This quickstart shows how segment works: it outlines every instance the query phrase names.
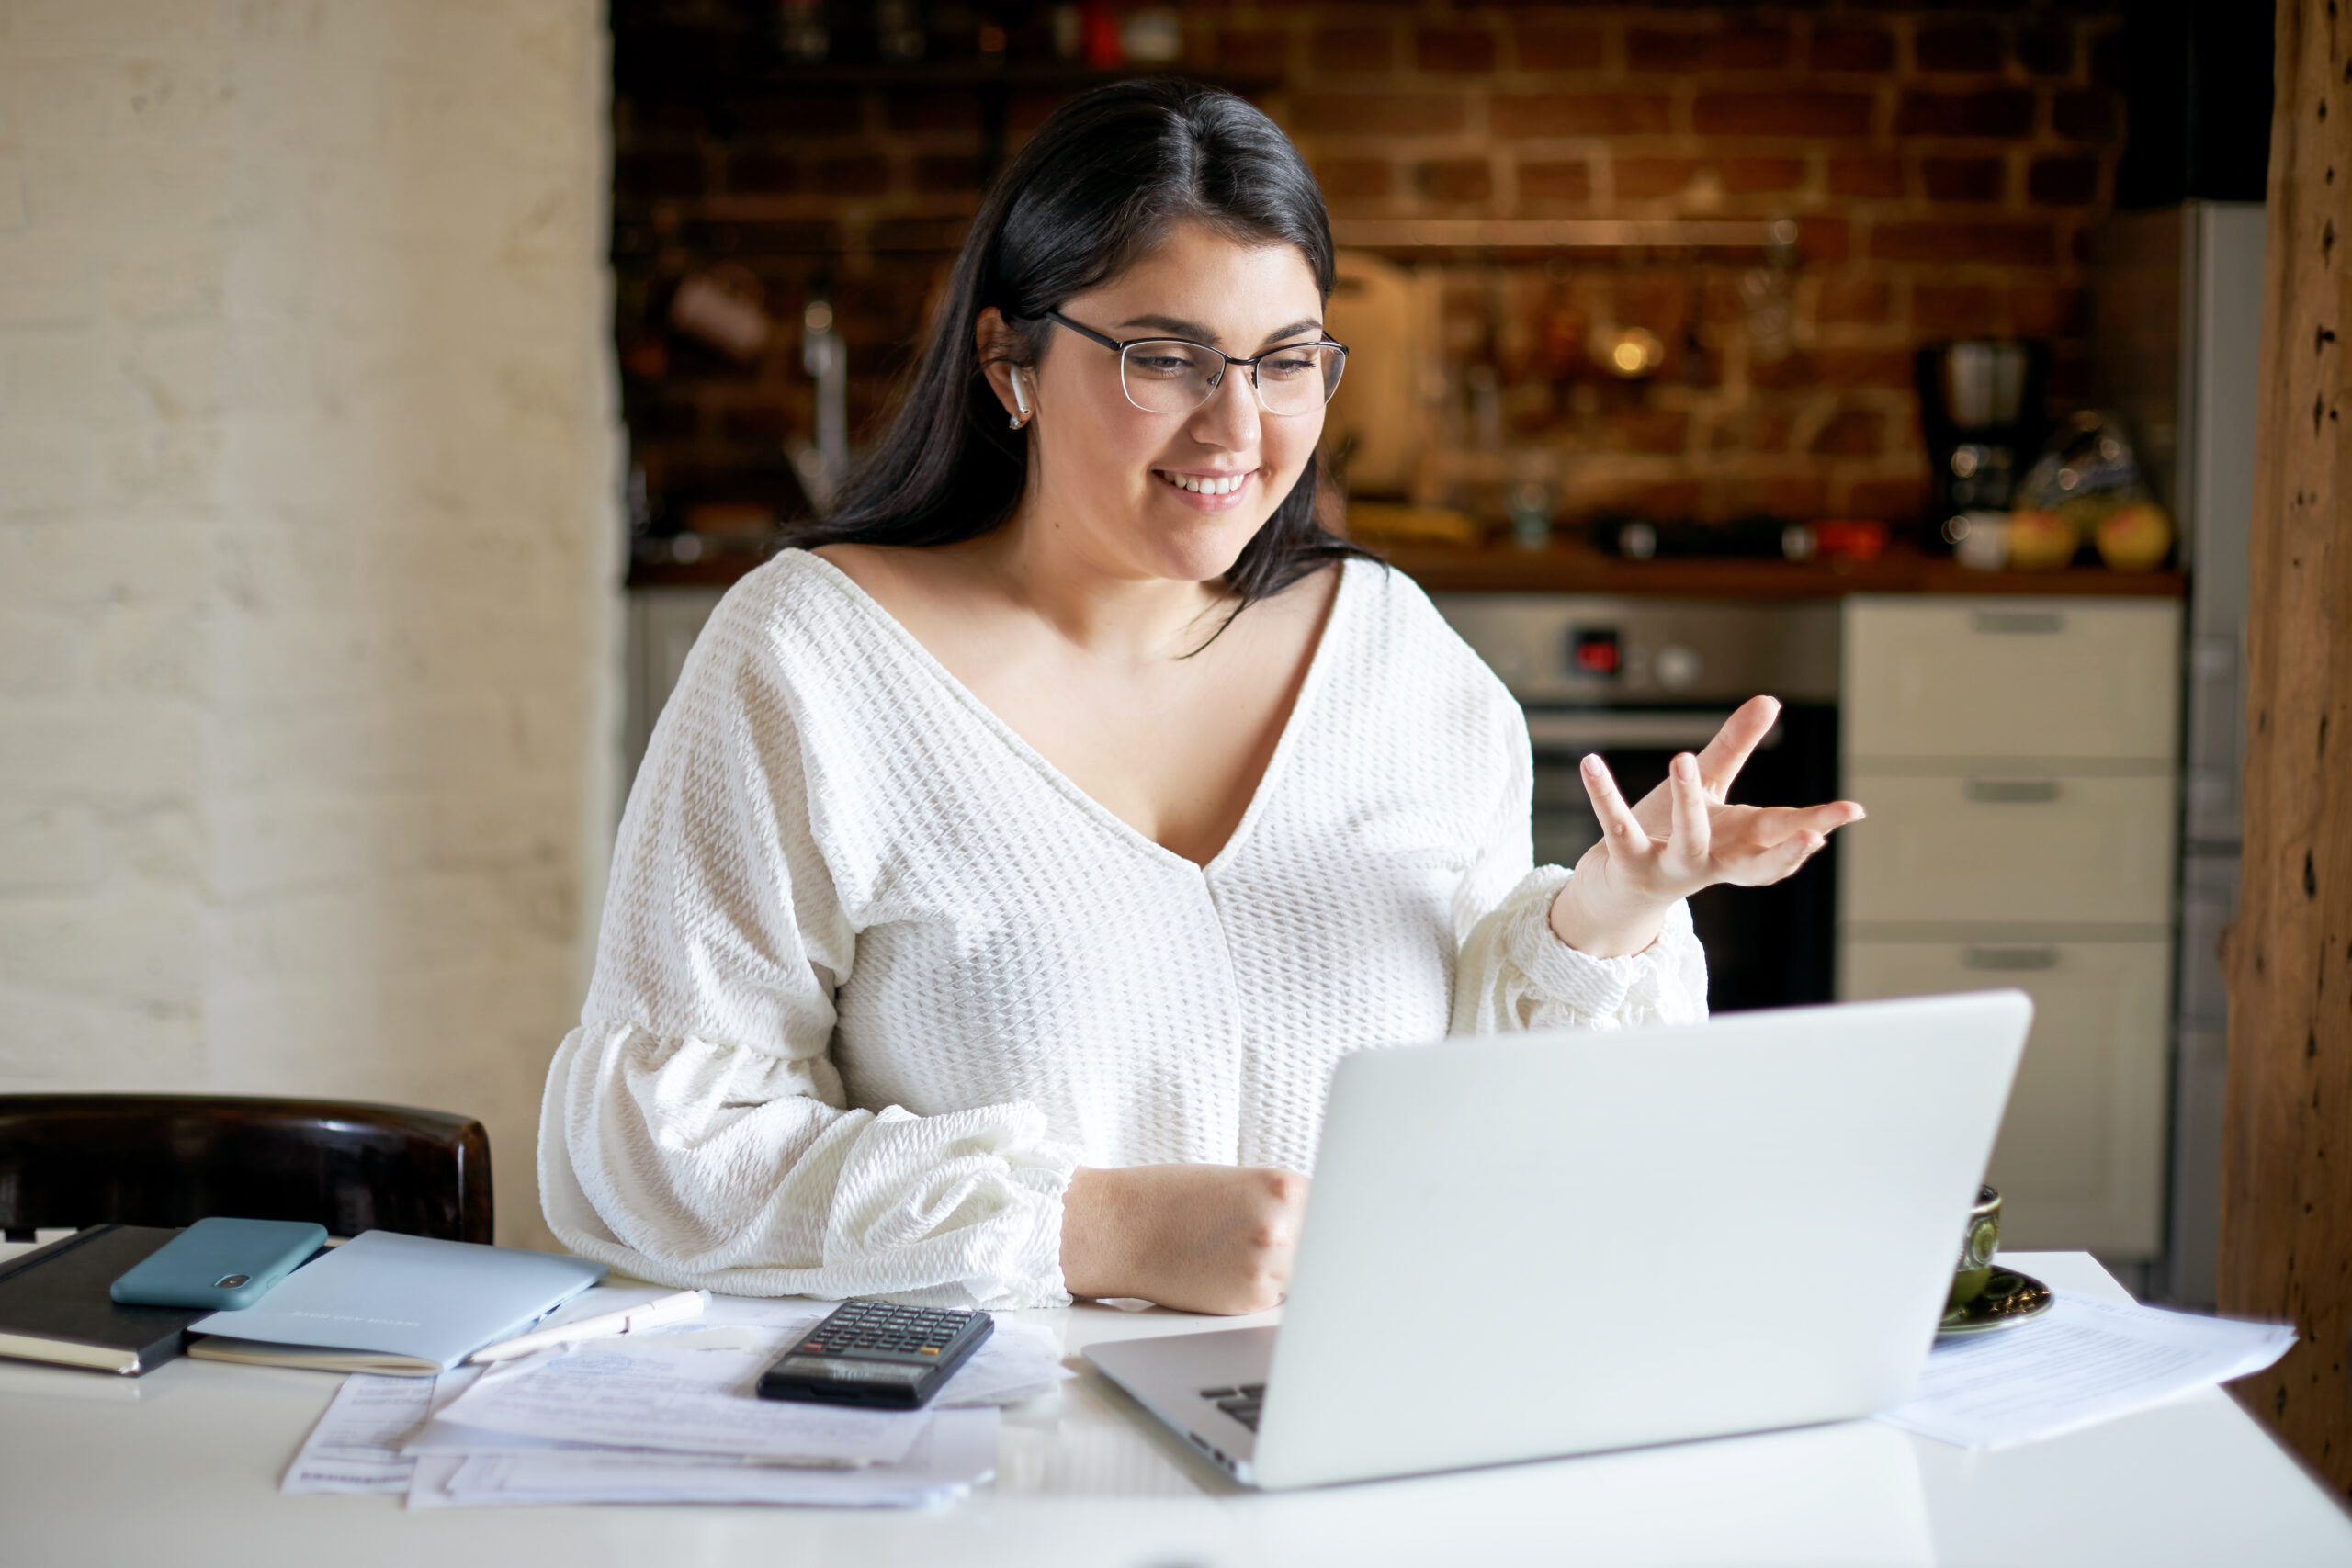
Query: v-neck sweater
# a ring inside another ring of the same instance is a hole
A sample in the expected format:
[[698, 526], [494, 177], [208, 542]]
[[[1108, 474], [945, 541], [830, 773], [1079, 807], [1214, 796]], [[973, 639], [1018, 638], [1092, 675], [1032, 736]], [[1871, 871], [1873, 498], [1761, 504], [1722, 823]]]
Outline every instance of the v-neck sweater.
[[1531, 747], [1520, 707], [1408, 579], [1372, 562], [1348, 561], [1280, 741], [1234, 834], [1204, 866], [1166, 850], [1098, 803], [1020, 738], [847, 576], [817, 555], [786, 551], [731, 589], [697, 640], [656, 728], [624, 814], [582, 1022], [557, 1050], [543, 1101], [538, 1171], [548, 1220], [565, 1246], [652, 1281], [752, 1294], [870, 1295], [998, 1307], [1066, 1303], [1059, 1260], [1062, 1196], [1074, 1168], [1174, 1161], [1311, 1168], [1331, 1068], [1348, 1052], [1514, 1029], [1620, 1026], [1703, 1017], [1706, 968], [1684, 906], [1644, 953], [1596, 961], [1552, 935], [1547, 908], [1569, 872], [1531, 866]]

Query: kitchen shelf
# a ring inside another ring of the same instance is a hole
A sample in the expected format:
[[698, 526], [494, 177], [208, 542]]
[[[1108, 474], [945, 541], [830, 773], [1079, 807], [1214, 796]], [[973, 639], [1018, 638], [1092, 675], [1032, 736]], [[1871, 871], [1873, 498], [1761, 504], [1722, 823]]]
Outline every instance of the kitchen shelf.
[[1175, 63], [1138, 62], [1124, 68], [1100, 69], [1081, 65], [1047, 62], [989, 64], [976, 60], [884, 66], [862, 64], [773, 65], [756, 73], [759, 80], [800, 89], [829, 87], [938, 88], [1001, 87], [1078, 92], [1095, 86], [1146, 77], [1172, 76], [1243, 94], [1273, 90], [1283, 83], [1279, 74], [1243, 74], [1188, 70]]
[[1766, 250], [1797, 243], [1798, 226], [1791, 220], [1403, 220], [1346, 219], [1332, 221], [1333, 241], [1341, 246], [1381, 251], [1467, 249], [1533, 250], [1703, 249]]
[[763, 88], [793, 93], [845, 88], [893, 91], [960, 91], [974, 94], [979, 106], [980, 186], [983, 190], [1005, 164], [1011, 96], [1016, 92], [1078, 94], [1102, 85], [1145, 77], [1173, 77], [1251, 96], [1281, 87], [1280, 75], [1192, 72], [1174, 62], [1141, 62], [1109, 70], [1063, 63], [998, 64], [961, 61], [899, 65], [772, 65], [750, 77]]

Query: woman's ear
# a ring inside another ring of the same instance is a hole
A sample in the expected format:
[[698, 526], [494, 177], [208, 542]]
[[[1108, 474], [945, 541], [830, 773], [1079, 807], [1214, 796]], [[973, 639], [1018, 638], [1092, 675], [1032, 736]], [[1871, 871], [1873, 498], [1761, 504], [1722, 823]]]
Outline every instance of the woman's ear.
[[992, 306], [981, 310], [975, 326], [975, 349], [985, 374], [1008, 416], [1008, 424], [1015, 430], [1024, 426], [1035, 412], [1035, 372], [1014, 362], [1026, 347], [1022, 339], [1004, 320], [1000, 310]]

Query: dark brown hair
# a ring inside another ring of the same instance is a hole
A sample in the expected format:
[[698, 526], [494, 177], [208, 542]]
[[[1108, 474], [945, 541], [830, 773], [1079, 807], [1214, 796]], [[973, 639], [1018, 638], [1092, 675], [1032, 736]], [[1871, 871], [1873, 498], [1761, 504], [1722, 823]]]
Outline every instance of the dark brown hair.
[[[890, 427], [825, 518], [796, 526], [790, 543], [938, 546], [977, 537], [1004, 524], [1023, 493], [1027, 438], [1009, 429], [974, 343], [981, 310], [995, 306], [1023, 343], [1014, 362], [1033, 364], [1048, 329], [1044, 313], [1117, 276], [1155, 246], [1178, 221], [1203, 221], [1250, 243], [1290, 244], [1305, 257], [1326, 300], [1333, 280], [1333, 248], [1321, 193], [1295, 147], [1262, 112], [1229, 92], [1162, 77], [1115, 84], [1088, 92], [1057, 111], [1024, 146], [992, 188], [956, 260], [945, 299]], [[1245, 604], [1273, 594], [1327, 562], [1363, 553], [1317, 523], [1317, 465], [1311, 462], [1226, 574], [1226, 584]]]

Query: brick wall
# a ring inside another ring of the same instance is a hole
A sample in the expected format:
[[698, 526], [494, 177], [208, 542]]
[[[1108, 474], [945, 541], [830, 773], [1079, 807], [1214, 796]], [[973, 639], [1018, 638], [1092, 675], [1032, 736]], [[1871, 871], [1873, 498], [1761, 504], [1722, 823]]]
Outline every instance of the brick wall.
[[[1250, 3], [1182, 6], [1188, 70], [1238, 81], [1291, 132], [1316, 166], [1335, 215], [1371, 217], [1795, 217], [1803, 254], [1792, 276], [1792, 353], [1755, 354], [1737, 286], [1756, 257], [1652, 254], [1445, 262], [1450, 360], [1495, 364], [1516, 440], [1564, 451], [1577, 508], [1722, 516], [1747, 511], [1907, 517], [1925, 487], [1909, 359], [1916, 344], [1952, 335], [2023, 334], [2053, 342], [2052, 398], [2064, 405], [2087, 392], [2082, 237], [2109, 202], [2124, 126], [2113, 73], [2123, 7], [2019, 1], [1974, 8], [1835, 1], [1781, 6]], [[856, 87], [766, 73], [765, 9], [710, 0], [625, 0], [616, 7], [617, 175], [615, 244], [628, 429], [658, 497], [797, 504], [779, 442], [809, 427], [808, 394], [791, 333], [749, 367], [673, 339], [661, 322], [665, 293], [686, 270], [728, 259], [750, 267], [787, 324], [813, 291], [833, 299], [853, 352], [853, 419], [879, 410], [978, 187], [987, 100], [968, 85]], [[1602, 321], [1651, 327], [1670, 345], [1665, 372], [1630, 387], [1557, 348]], [[1008, 91], [1006, 122], [1013, 142], [1066, 94], [1042, 85]]]
[[208, 5], [169, 0], [11, 0], [0, 6], [0, 1088], [309, 1092], [435, 1106], [480, 1115], [492, 1133], [503, 1235], [544, 1237], [532, 1176], [537, 1092], [551, 1049], [575, 1017], [611, 815], [617, 478], [605, 277], [605, 58], [601, 13], [584, 0]]

